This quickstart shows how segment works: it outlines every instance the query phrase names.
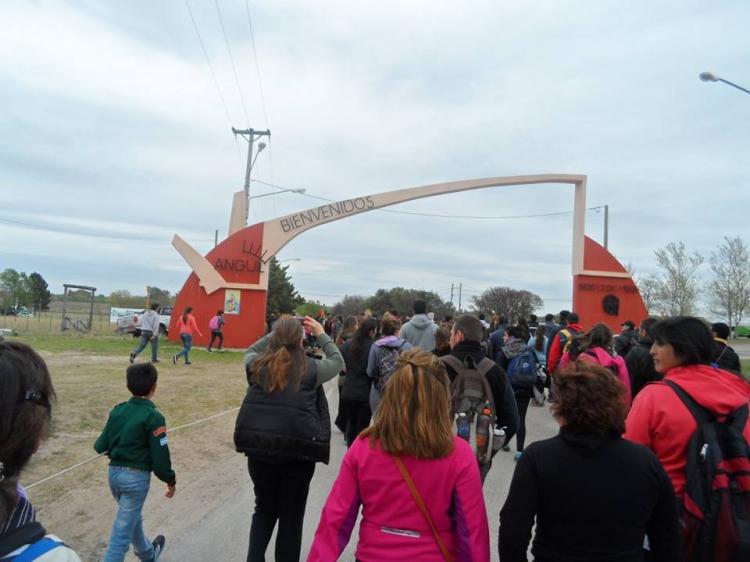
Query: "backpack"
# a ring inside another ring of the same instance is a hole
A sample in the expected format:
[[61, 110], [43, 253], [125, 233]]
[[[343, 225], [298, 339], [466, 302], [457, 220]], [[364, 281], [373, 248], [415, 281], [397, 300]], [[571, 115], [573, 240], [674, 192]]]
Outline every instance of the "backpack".
[[11, 558], [7, 559], [10, 562], [30, 562], [39, 558], [48, 552], [57, 548], [65, 546], [65, 544], [49, 537], [45, 537], [31, 544], [20, 554]]
[[496, 365], [491, 359], [484, 358], [474, 367], [467, 366], [464, 362], [452, 355], [447, 355], [439, 358], [444, 364], [451, 367], [457, 374], [450, 387], [452, 414], [467, 413], [472, 420], [474, 415], [480, 413], [488, 402], [494, 419], [496, 411], [492, 391], [485, 375]]
[[532, 350], [526, 349], [510, 359], [507, 369], [508, 378], [514, 390], [528, 389], [534, 386], [538, 379], [536, 354]]
[[571, 327], [567, 327], [562, 329], [558, 332], [559, 336], [560, 345], [561, 351], [561, 355], [568, 351], [571, 345], [574, 336], [580, 333], [579, 332], [570, 328]]
[[385, 385], [396, 369], [398, 359], [401, 353], [401, 347], [394, 347], [384, 346], [380, 349], [384, 350], [380, 354], [378, 365], [379, 375], [375, 382], [375, 386], [380, 395], [383, 395]]
[[744, 405], [727, 415], [725, 419], [719, 420], [714, 413], [702, 407], [683, 389], [671, 380], [662, 381], [673, 389], [696, 421], [697, 428], [687, 445], [686, 483], [681, 509], [681, 523], [683, 538], [684, 560], [688, 562], [738, 562], [750, 560], [750, 445], [744, 440], [743, 431], [748, 419], [748, 404]]
[[209, 322], [209, 330], [214, 331], [218, 331], [219, 327], [219, 316], [217, 315], [213, 317], [212, 317], [210, 321]]

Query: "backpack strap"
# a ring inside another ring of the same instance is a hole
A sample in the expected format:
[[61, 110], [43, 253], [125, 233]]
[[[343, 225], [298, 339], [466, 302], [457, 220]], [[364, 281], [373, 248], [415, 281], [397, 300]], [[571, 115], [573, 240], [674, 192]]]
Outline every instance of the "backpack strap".
[[698, 404], [682, 387], [670, 380], [664, 378], [661, 382], [671, 388], [677, 395], [688, 409], [698, 425], [712, 422], [716, 417], [707, 409]]
[[423, 516], [428, 524], [439, 549], [443, 557], [446, 562], [453, 562], [453, 558], [441, 538], [418, 490], [408, 470], [400, 457], [393, 456], [394, 461], [400, 472], [414, 500]]
[[49, 537], [45, 537], [29, 545], [21, 554], [10, 559], [13, 562], [30, 562], [36, 560], [48, 552], [59, 547], [65, 546], [63, 542], [55, 540]]
[[460, 372], [460, 370], [467, 368], [462, 361], [456, 357], [452, 355], [448, 354], [439, 358], [444, 364], [451, 367], [458, 375]]

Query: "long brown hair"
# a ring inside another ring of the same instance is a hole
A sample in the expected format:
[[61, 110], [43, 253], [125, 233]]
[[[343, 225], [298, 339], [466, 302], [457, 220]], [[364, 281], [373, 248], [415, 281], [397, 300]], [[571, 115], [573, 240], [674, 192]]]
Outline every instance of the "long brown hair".
[[191, 306], [187, 306], [184, 310], [183, 314], [182, 315], [182, 320], [183, 324], [187, 324], [189, 315], [192, 311], [193, 310]]
[[396, 370], [387, 382], [373, 425], [363, 431], [361, 437], [369, 436], [371, 447], [379, 440], [382, 451], [394, 455], [407, 455], [420, 459], [437, 459], [449, 455], [455, 447], [452, 431], [452, 417], [450, 411], [449, 380], [444, 365], [434, 354], [414, 348], [401, 353]]
[[545, 350], [545, 342], [544, 344], [545, 336], [545, 331], [544, 326], [537, 326], [535, 334], [534, 348], [536, 352], [537, 351], [541, 352]]
[[268, 348], [256, 358], [252, 365], [250, 375], [252, 381], [262, 386], [265, 392], [275, 392], [285, 390], [290, 383], [297, 389], [307, 369], [307, 363], [305, 354], [302, 344], [303, 333], [302, 326], [296, 318], [283, 318], [278, 320], [273, 324], [271, 336], [269, 340]]

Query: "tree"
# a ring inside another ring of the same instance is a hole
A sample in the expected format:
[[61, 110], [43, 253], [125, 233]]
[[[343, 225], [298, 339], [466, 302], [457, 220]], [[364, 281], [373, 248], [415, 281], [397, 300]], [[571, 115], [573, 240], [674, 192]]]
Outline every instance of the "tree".
[[48, 288], [48, 284], [41, 274], [34, 272], [28, 276], [28, 288], [30, 303], [39, 310], [48, 310], [51, 299], [51, 294]]
[[665, 247], [655, 251], [657, 266], [663, 270], [660, 278], [660, 286], [658, 291], [657, 300], [663, 311], [672, 316], [693, 315], [696, 311], [699, 289], [696, 273], [703, 261], [703, 257], [699, 253], [688, 254], [683, 242], [670, 242]]
[[747, 248], [739, 236], [735, 238], [724, 237], [725, 242], [718, 247], [716, 251], [712, 252], [709, 262], [715, 277], [708, 285], [708, 300], [711, 311], [727, 321], [731, 327], [736, 327], [741, 321], [746, 311], [750, 310], [750, 255]]
[[[146, 308], [146, 297], [141, 295], [132, 295], [129, 290], [122, 289], [120, 290], [116, 290], [110, 293], [109, 300], [110, 306], [129, 308]], [[88, 301], [90, 298], [90, 294], [86, 291], [71, 291], [68, 296], [72, 295], [72, 300], [79, 300]]]
[[652, 273], [644, 277], [640, 277], [635, 281], [643, 301], [647, 310], [650, 314], [657, 308], [659, 300], [659, 296], [661, 289], [661, 282], [657, 274]]
[[503, 314], [510, 322], [516, 322], [520, 317], [527, 318], [536, 310], [544, 306], [543, 298], [527, 290], [518, 290], [507, 287], [491, 287], [483, 292], [480, 296], [471, 299], [475, 309], [486, 314]]
[[13, 268], [6, 268], [0, 275], [0, 287], [2, 288], [4, 295], [4, 307], [15, 307], [19, 302], [19, 296], [21, 280], [21, 274]]
[[269, 263], [269, 281], [267, 297], [267, 310], [268, 314], [278, 315], [286, 313], [291, 314], [297, 307], [305, 302], [304, 298], [298, 294], [287, 272], [289, 265], [281, 266], [273, 256]]
[[356, 316], [365, 309], [365, 297], [356, 295], [345, 295], [343, 299], [332, 307], [331, 312], [335, 315], [340, 315], [344, 318], [351, 316]]
[[413, 311], [414, 300], [425, 300], [428, 312], [434, 312], [436, 318], [440, 319], [446, 315], [453, 315], [455, 310], [452, 304], [444, 302], [435, 292], [416, 289], [408, 289], [401, 287], [396, 287], [389, 289], [378, 289], [375, 294], [364, 300], [364, 308], [368, 308], [380, 318], [386, 311], [394, 309], [398, 311], [400, 315], [410, 315]]
[[157, 287], [149, 287], [149, 293], [150, 303], [158, 303], [163, 306], [165, 305], [169, 305], [174, 303], [174, 297], [169, 294], [171, 293], [167, 290], [163, 290]]

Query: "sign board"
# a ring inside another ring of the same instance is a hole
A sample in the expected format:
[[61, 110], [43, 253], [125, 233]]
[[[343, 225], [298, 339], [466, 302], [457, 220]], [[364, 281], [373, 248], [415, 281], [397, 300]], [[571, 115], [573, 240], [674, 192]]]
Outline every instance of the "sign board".
[[110, 323], [117, 323], [118, 319], [124, 317], [139, 314], [145, 309], [141, 308], [124, 308], [112, 307], [110, 310]]
[[226, 289], [225, 292], [224, 313], [227, 315], [239, 315], [241, 311], [240, 305], [241, 303], [241, 291], [234, 289]]

